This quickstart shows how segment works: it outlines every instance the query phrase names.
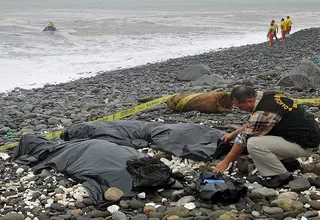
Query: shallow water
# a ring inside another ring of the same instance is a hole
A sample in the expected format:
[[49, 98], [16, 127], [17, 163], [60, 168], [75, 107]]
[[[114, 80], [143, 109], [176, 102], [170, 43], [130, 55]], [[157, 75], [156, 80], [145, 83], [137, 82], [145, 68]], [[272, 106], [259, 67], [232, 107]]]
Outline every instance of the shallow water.
[[[320, 26], [320, 2], [315, 0], [299, 1], [288, 0], [279, 2], [271, 0], [268, 4], [250, 0], [242, 1], [231, 0], [227, 1], [209, 0], [188, 1], [168, 0], [157, 1], [131, 0], [122, 1], [84, 0], [77, 1], [67, 0], [46, 1], [30, 0], [26, 3], [22, 0], [0, 1], [0, 91], [8, 91], [18, 86], [25, 88], [39, 87], [46, 83], [57, 83], [94, 75], [99, 71], [103, 71], [129, 67], [165, 60], [171, 58], [197, 54], [215, 49], [267, 41], [266, 34], [271, 19], [275, 19], [278, 24], [281, 18], [290, 15], [293, 21], [293, 32], [308, 27]], [[58, 30], [54, 32], [41, 32], [49, 21], [53, 22]]]

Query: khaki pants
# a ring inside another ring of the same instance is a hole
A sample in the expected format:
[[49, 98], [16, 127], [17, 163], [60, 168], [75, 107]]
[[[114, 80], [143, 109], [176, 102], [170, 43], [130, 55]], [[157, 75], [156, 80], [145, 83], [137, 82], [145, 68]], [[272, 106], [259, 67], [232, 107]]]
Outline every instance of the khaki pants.
[[287, 141], [281, 137], [275, 136], [261, 136], [257, 137], [252, 137], [248, 139], [247, 145], [247, 149], [253, 161], [261, 176], [267, 177], [268, 176], [273, 176], [283, 174], [287, 172], [286, 168], [283, 165], [280, 160], [293, 157], [293, 158], [304, 157], [308, 157], [312, 155], [312, 152], [304, 149], [297, 144]]

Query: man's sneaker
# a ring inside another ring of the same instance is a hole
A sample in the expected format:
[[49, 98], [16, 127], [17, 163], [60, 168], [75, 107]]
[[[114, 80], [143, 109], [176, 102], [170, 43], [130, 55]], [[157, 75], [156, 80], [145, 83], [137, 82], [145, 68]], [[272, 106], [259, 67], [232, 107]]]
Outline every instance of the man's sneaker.
[[289, 182], [293, 180], [293, 177], [291, 173], [290, 176], [285, 179], [280, 178], [280, 176], [274, 176], [267, 178], [263, 179], [259, 179], [258, 182], [261, 185], [268, 188], [279, 188], [283, 187], [283, 186], [288, 184]]

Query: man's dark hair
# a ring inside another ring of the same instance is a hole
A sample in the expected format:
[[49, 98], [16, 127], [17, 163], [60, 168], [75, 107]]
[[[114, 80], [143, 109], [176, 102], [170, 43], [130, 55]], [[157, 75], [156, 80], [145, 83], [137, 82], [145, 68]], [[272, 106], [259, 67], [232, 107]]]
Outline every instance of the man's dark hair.
[[256, 97], [256, 92], [253, 88], [245, 86], [236, 86], [231, 92], [230, 96], [231, 100], [235, 99], [237, 100], [239, 104], [245, 103], [247, 99], [254, 98]]

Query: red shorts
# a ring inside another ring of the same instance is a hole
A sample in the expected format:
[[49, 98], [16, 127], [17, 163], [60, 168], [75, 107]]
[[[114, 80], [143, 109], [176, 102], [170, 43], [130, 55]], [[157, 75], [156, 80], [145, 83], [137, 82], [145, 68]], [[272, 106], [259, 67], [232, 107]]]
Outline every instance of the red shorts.
[[287, 29], [288, 32], [292, 31], [291, 30], [291, 26], [288, 26]]

